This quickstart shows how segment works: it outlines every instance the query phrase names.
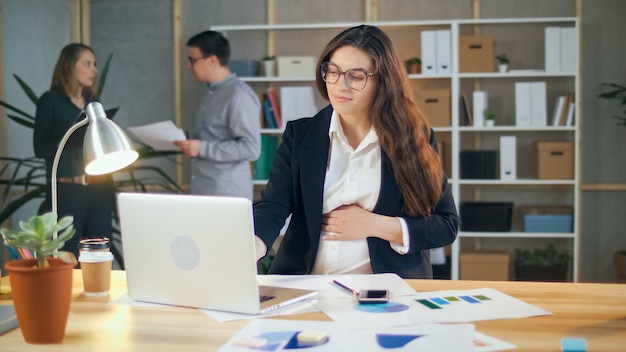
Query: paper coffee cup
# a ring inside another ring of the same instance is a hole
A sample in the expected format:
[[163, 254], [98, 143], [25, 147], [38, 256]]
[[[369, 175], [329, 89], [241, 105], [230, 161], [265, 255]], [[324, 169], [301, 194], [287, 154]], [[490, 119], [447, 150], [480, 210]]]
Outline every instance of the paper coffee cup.
[[90, 296], [106, 296], [109, 294], [113, 256], [112, 252], [82, 252], [79, 257], [79, 261], [81, 265], [85, 295]]

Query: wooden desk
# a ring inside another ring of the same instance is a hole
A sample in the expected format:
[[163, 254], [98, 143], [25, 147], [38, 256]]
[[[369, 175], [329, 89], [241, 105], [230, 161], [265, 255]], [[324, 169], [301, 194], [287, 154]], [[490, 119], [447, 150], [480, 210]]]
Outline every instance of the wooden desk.
[[[626, 351], [626, 284], [543, 283], [423, 280], [407, 280], [418, 291], [460, 290], [489, 287], [549, 311], [555, 315], [517, 319], [509, 319], [475, 322], [476, 330], [519, 346], [519, 351], [560, 351], [560, 341], [562, 337], [586, 337], [589, 351]], [[107, 306], [106, 303], [126, 293], [125, 271], [113, 271], [111, 297], [97, 298], [84, 296], [81, 272], [77, 269], [74, 274], [73, 300], [63, 344], [54, 346], [55, 351], [215, 351], [248, 322], [242, 321], [219, 323], [198, 310], [178, 307], [150, 307]], [[51, 351], [51, 345], [29, 345], [24, 342], [20, 331], [17, 329], [0, 336], [0, 351]], [[289, 317], [289, 319], [330, 320], [325, 314], [318, 312]], [[8, 290], [8, 278], [3, 278], [0, 285], [3, 293]], [[0, 304], [11, 304], [10, 300], [4, 299]]]

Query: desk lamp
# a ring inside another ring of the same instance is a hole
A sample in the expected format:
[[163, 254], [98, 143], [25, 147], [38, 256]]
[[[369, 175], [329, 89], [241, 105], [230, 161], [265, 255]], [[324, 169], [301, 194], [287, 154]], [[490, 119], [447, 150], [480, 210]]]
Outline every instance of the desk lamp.
[[[99, 102], [92, 102], [87, 105], [85, 112], [87, 117], [72, 126], [65, 134], [60, 142], [56, 152], [51, 171], [51, 190], [52, 212], [58, 216], [57, 193], [57, 172], [59, 160], [65, 145], [72, 133], [84, 125], [89, 124], [84, 138], [83, 149], [85, 168], [85, 173], [91, 175], [104, 175], [119, 170], [133, 163], [140, 156], [134, 149], [128, 137], [121, 128], [107, 118], [106, 112]], [[53, 238], [57, 239], [57, 233], [55, 232]]]

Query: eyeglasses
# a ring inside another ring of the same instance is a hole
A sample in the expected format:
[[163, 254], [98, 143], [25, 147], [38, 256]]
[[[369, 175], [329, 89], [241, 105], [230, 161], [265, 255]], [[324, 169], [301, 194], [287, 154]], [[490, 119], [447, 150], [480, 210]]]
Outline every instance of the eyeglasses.
[[196, 61], [207, 58], [208, 57], [203, 56], [201, 57], [195, 58], [188, 56], [188, 62], [192, 65], [194, 65]]
[[345, 82], [351, 89], [358, 90], [363, 90], [367, 84], [368, 78], [374, 75], [374, 73], [370, 73], [363, 69], [356, 68], [345, 71], [341, 71], [338, 66], [330, 62], [325, 62], [321, 64], [321, 76], [324, 82], [331, 84], [337, 83], [341, 75], [344, 75]]

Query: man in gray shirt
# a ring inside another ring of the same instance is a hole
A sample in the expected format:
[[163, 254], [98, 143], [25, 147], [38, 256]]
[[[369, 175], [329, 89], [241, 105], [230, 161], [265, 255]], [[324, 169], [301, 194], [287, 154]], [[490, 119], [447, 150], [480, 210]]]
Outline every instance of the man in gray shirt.
[[189, 59], [187, 67], [192, 73], [194, 80], [208, 83], [208, 88], [202, 99], [195, 116], [195, 129], [193, 139], [174, 142], [180, 148], [184, 156], [192, 158], [191, 194], [198, 194], [245, 197], [253, 200], [253, 189], [250, 162], [258, 158], [261, 150], [260, 133], [260, 103], [257, 95], [252, 88], [230, 71], [227, 65], [230, 55], [230, 46], [228, 41], [221, 33], [213, 31], [205, 31], [190, 38], [187, 43]]

